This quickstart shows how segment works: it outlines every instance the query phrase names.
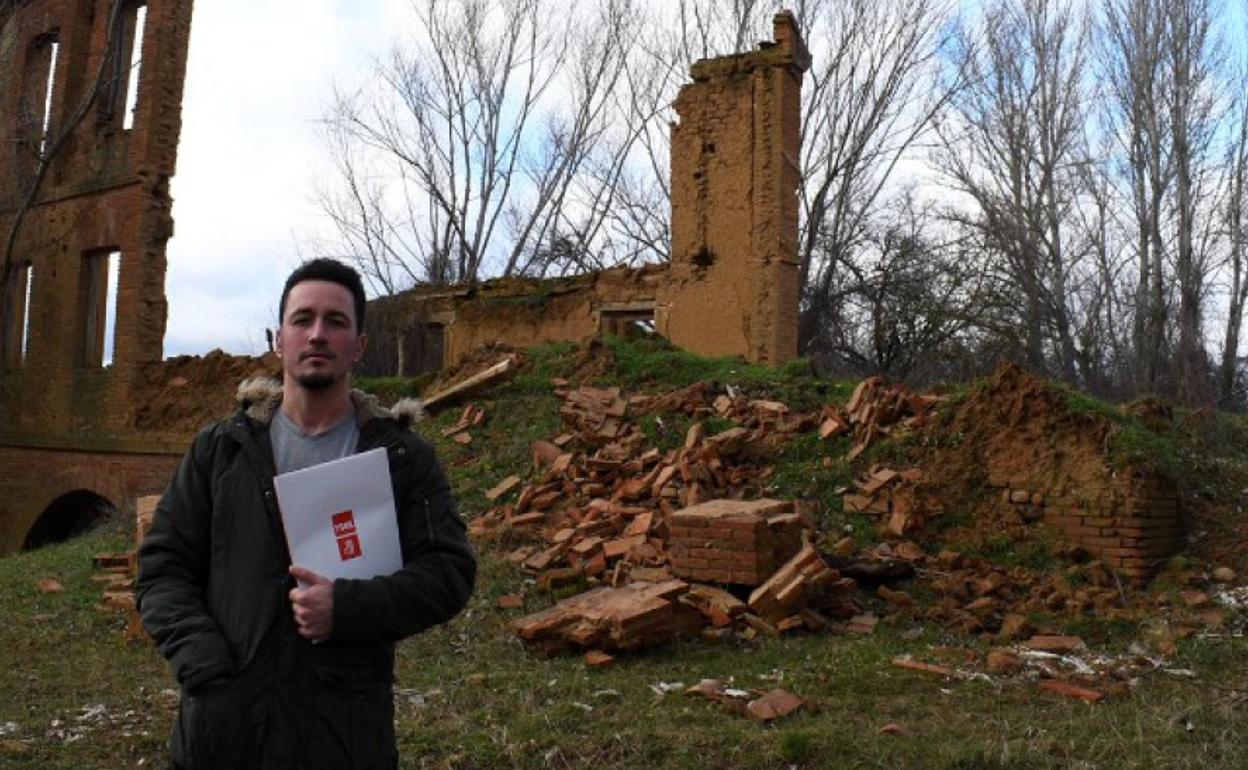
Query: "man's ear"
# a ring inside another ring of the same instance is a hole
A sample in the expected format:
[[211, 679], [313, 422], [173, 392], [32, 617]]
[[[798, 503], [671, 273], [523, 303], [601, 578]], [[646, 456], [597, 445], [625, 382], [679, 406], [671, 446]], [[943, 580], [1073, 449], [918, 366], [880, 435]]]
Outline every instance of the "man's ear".
[[367, 334], [362, 333], [357, 336], [353, 358], [353, 363], [359, 362], [367, 347]]
[[275, 329], [273, 334], [274, 344], [274, 352], [281, 356], [283, 346], [282, 337], [282, 329], [280, 326]]

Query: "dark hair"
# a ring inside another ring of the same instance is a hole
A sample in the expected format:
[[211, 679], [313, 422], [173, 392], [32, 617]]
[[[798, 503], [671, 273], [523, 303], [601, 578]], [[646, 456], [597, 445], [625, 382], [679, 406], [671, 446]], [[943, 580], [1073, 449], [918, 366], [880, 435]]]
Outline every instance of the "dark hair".
[[294, 286], [302, 282], [312, 280], [322, 280], [339, 284], [351, 292], [354, 302], [356, 333], [362, 332], [365, 313], [366, 298], [361, 278], [357, 271], [348, 265], [330, 258], [317, 258], [303, 263], [290, 274], [285, 283], [279, 306], [279, 326], [284, 319], [285, 308], [288, 295]]

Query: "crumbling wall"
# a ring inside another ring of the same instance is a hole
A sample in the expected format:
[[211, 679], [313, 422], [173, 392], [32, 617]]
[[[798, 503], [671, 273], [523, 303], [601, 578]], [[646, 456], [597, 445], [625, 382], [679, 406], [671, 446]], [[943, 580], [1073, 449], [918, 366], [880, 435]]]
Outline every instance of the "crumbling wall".
[[[0, 94], [0, 227], [0, 243], [9, 277], [7, 290], [0, 298], [0, 432], [7, 434], [55, 434], [84, 425], [107, 431], [119, 427], [139, 366], [161, 360], [166, 313], [164, 290], [166, 240], [173, 234], [169, 182], [175, 167], [192, 0], [34, 0], [18, 4], [0, 24], [0, 38], [13, 41], [0, 47], [0, 70], [8, 74]], [[116, 310], [111, 365], [105, 366], [104, 316], [111, 296]], [[108, 285], [109, 254], [117, 266], [117, 286]], [[41, 170], [40, 155], [51, 157]]]
[[810, 59], [792, 15], [783, 11], [774, 18], [774, 41], [751, 53], [700, 61], [690, 70], [694, 81], [681, 89], [675, 104], [680, 121], [672, 126], [671, 178], [672, 200], [672, 273], [659, 298], [658, 330], [678, 345], [708, 355], [743, 355], [750, 361], [778, 364], [796, 356], [799, 265], [797, 257], [801, 79]]
[[[173, 233], [169, 184], [175, 169], [192, 0], [26, 0], [0, 4], [0, 294], [0, 465], [5, 470], [4, 501], [0, 506], [0, 552], [16, 548], [47, 502], [82, 488], [100, 495], [127, 511], [134, 495], [160, 492], [188, 436], [172, 442], [137, 429], [135, 403], [145, 370], [161, 366], [167, 309], [165, 295], [166, 243]], [[111, 339], [105, 337], [110, 306], [116, 321]]]
[[402, 351], [409, 335], [419, 334], [422, 328], [435, 327], [440, 333], [444, 364], [450, 367], [481, 346], [496, 343], [518, 348], [553, 342], [586, 342], [608, 326], [614, 316], [656, 318], [656, 296], [668, 272], [668, 265], [654, 265], [641, 268], [615, 268], [585, 275], [543, 280], [511, 278], [497, 279], [474, 286], [424, 288], [371, 302], [366, 317], [366, 331], [372, 339], [383, 338], [382, 348], [376, 351], [361, 372], [372, 375], [402, 374], [410, 377], [419, 371], [404, 364]]
[[603, 330], [616, 330], [621, 322], [652, 320], [655, 330], [683, 348], [705, 355], [741, 356], [750, 361], [778, 365], [796, 356], [799, 268], [797, 254], [801, 79], [810, 59], [791, 14], [783, 11], [774, 18], [774, 41], [753, 52], [699, 61], [690, 70], [694, 82], [682, 88], [675, 105], [680, 120], [672, 129], [672, 262], [638, 269], [617, 268], [590, 275], [542, 281], [507, 279], [471, 286], [418, 290], [370, 305], [369, 331], [375, 339], [387, 338], [369, 359], [368, 374], [417, 373], [401, 364], [402, 337], [435, 328], [441, 336], [444, 365], [452, 365], [481, 344], [498, 342], [514, 348], [555, 341], [584, 341]]

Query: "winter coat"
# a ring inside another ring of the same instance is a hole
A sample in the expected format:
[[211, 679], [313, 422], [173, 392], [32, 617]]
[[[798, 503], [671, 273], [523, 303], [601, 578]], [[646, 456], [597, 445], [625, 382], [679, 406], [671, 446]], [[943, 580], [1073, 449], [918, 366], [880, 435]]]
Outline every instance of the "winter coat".
[[295, 584], [288, 574], [290, 559], [273, 488], [274, 464], [268, 426], [281, 401], [280, 383], [250, 381], [240, 387], [240, 410], [198, 434], [157, 507], [153, 525], [138, 551], [137, 603], [144, 625], [168, 660], [183, 692], [171, 743], [172, 768], [376, 769], [397, 767], [392, 698], [395, 642], [453, 617], [466, 603], [474, 584], [476, 564], [445, 476], [429, 444], [407, 429], [405, 422], [370, 396], [352, 392], [360, 433], [358, 451], [384, 447], [388, 451], [404, 567], [392, 575], [365, 580], [337, 579], [333, 585], [333, 631], [330, 639], [314, 644], [297, 634], [288, 593]]

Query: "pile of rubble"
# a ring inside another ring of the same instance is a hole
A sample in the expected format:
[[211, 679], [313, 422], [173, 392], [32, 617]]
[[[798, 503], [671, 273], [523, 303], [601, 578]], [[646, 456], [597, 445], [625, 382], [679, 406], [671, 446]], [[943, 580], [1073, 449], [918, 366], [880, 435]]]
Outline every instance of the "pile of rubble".
[[917, 394], [903, 386], [887, 383], [883, 378], [876, 376], [863, 380], [856, 388], [844, 408], [834, 405], [827, 405], [821, 414], [819, 436], [825, 439], [843, 435], [852, 435], [853, 446], [846, 457], [852, 462], [883, 437], [893, 437], [925, 427], [941, 398], [930, 394]]
[[[750, 399], [738, 393], [715, 394], [706, 382], [660, 396], [624, 397], [618, 388], [571, 387], [561, 380], [554, 383], [564, 402], [561, 412], [566, 433], [532, 447], [539, 475], [528, 484], [510, 476], [486, 494], [491, 501], [516, 496], [472, 520], [471, 529], [475, 539], [515, 545], [506, 558], [534, 574], [543, 589], [596, 586], [512, 624], [520, 637], [550, 652], [568, 648], [608, 651], [634, 649], [659, 639], [701, 632], [708, 640], [782, 633], [799, 628], [823, 629], [858, 612], [851, 595], [855, 584], [829, 567], [810, 543], [814, 526], [812, 513], [799, 503], [760, 498], [774, 471], [765, 461], [777, 445], [818, 425], [814, 414], [794, 414], [780, 402]], [[694, 419], [681, 446], [669, 450], [643, 449], [646, 437], [635, 418], [655, 414], [685, 413]], [[733, 421], [734, 427], [708, 436], [702, 419], [714, 416]]]
[[126, 641], [138, 641], [148, 639], [137, 610], [134, 592], [134, 583], [137, 576], [137, 550], [152, 525], [156, 507], [160, 496], [143, 496], [136, 501], [136, 536], [134, 549], [122, 552], [96, 554], [93, 558], [93, 565], [98, 571], [91, 579], [103, 587], [101, 600], [96, 606], [100, 611], [122, 613], [127, 619], [125, 634]]
[[[563, 434], [533, 444], [534, 475], [507, 477], [486, 494], [497, 505], [470, 522], [474, 538], [503, 547], [506, 558], [534, 576], [537, 587], [567, 597], [543, 611], [513, 620], [510, 627], [525, 641], [546, 652], [588, 651], [588, 663], [608, 663], [614, 651], [636, 649], [673, 636], [699, 634], [710, 642], [781, 634], [801, 630], [870, 634], [879, 622], [928, 622], [1004, 644], [1057, 633], [1057, 626], [1035, 628], [1028, 618], [1086, 616], [1140, 620], [1160, 611], [1178, 613], [1177, 635], [1214, 632], [1226, 622], [1226, 613], [1202, 603], [1196, 585], [1172, 608], [1164, 596], [1140, 593], [1100, 562], [1047, 567], [1006, 566], [912, 541], [944, 510], [949, 490], [921, 467], [871, 466], [842, 494], [844, 510], [875, 517], [884, 542], [860, 551], [852, 538], [817, 532], [811, 503], [768, 499], [775, 450], [794, 437], [817, 430], [821, 438], [850, 437], [848, 460], [857, 459], [879, 439], [930, 428], [939, 399], [871, 378], [860, 384], [844, 409], [831, 405], [816, 413], [795, 413], [784, 404], [701, 383], [666, 394], [630, 397], [617, 388], [574, 387], [564, 379], [551, 381], [562, 404]], [[672, 414], [690, 418], [682, 442], [667, 451], [650, 446], [639, 418], [652, 415], [658, 433], [671, 441]], [[897, 584], [911, 578], [935, 599], [919, 601]], [[470, 405], [448, 431], [453, 434], [480, 419]], [[499, 606], [523, 609], [523, 597], [505, 596]], [[733, 427], [708, 433], [710, 418], [730, 422]], [[1027, 505], [1040, 505], [1029, 491]]]

